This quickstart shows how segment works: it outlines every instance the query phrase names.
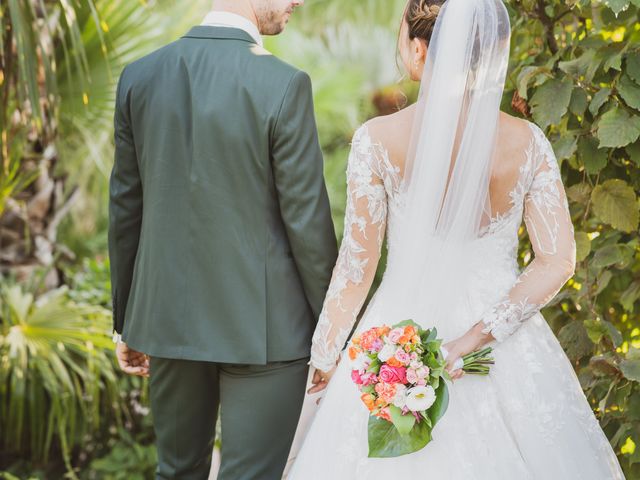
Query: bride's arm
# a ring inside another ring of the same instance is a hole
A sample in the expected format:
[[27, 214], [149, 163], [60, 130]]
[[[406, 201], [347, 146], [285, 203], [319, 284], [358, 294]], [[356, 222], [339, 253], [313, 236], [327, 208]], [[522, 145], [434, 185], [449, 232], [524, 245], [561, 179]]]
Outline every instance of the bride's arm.
[[503, 341], [513, 334], [523, 323], [542, 309], [558, 292], [575, 271], [575, 247], [574, 232], [558, 165], [550, 144], [541, 131], [536, 128], [535, 159], [535, 169], [534, 178], [525, 198], [525, 209], [524, 218], [531, 241], [535, 256], [533, 260], [518, 278], [508, 293], [497, 303], [489, 308], [482, 316], [480, 321], [461, 337], [445, 345], [450, 354], [447, 358], [449, 371], [454, 379], [463, 375], [460, 370], [452, 371], [450, 366], [459, 358], [484, 346], [494, 340]]
[[540, 130], [536, 129], [536, 138], [535, 151], [537, 164], [534, 178], [525, 200], [525, 221], [534, 252], [535, 258], [522, 273], [509, 293], [499, 302], [490, 308], [482, 318], [483, 332], [490, 333], [497, 341], [503, 341], [515, 332], [520, 325], [535, 314], [550, 301], [573, 274], [575, 269], [575, 248], [574, 232], [558, 165], [551, 146]]
[[322, 372], [329, 372], [334, 368], [350, 332], [365, 301], [373, 281], [379, 260], [386, 226], [387, 208], [387, 199], [375, 150], [364, 126], [354, 136], [347, 169], [347, 200], [344, 227], [344, 234], [337, 261], [329, 288], [313, 338], [311, 353], [311, 365]]

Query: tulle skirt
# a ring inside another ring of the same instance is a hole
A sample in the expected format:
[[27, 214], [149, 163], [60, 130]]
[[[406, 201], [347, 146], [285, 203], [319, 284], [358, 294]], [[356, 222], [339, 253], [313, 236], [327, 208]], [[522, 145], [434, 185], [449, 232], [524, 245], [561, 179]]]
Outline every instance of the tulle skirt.
[[[318, 407], [311, 396], [305, 408], [292, 454], [292, 467], [287, 478], [291, 480], [330, 479], [335, 480], [410, 478], [425, 478], [455, 480], [486, 480], [493, 479], [516, 480], [604, 480], [624, 478], [615, 454], [592, 411], [569, 361], [554, 335], [542, 316], [538, 314], [526, 322], [514, 335], [502, 343], [493, 345], [496, 363], [487, 377], [466, 376], [450, 385], [450, 402], [445, 417], [435, 426], [432, 442], [420, 451], [404, 456], [386, 459], [368, 458], [367, 432], [368, 412], [350, 378], [350, 367], [348, 359], [341, 362]], [[363, 330], [380, 324], [375, 305], [367, 313], [358, 329]]]

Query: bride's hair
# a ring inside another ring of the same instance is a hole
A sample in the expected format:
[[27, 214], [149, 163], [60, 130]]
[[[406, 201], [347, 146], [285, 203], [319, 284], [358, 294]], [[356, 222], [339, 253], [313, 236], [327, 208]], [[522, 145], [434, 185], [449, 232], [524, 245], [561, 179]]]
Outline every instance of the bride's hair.
[[408, 32], [410, 41], [416, 38], [424, 40], [429, 44], [433, 31], [441, 7], [446, 0], [409, 0], [405, 13], [405, 20], [408, 26]]

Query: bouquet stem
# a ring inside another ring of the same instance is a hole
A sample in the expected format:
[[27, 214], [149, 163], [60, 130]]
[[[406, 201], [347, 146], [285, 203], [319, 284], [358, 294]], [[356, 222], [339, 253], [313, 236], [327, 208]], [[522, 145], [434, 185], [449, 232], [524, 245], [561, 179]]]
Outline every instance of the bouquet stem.
[[488, 375], [490, 370], [490, 366], [495, 363], [494, 359], [490, 355], [492, 351], [492, 347], [486, 347], [486, 348], [472, 352], [462, 357], [463, 365], [462, 370], [467, 374]]

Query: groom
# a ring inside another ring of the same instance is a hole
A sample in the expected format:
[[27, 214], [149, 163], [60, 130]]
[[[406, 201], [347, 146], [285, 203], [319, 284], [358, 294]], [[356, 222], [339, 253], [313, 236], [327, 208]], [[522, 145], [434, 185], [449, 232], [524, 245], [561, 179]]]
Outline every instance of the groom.
[[219, 407], [223, 431], [220, 479], [278, 479], [282, 475], [303, 400], [311, 338], [338, 252], [323, 177], [323, 165], [314, 118], [310, 79], [306, 74], [277, 59], [263, 48], [260, 34], [280, 34], [300, 0], [219, 0], [201, 25], [192, 28], [183, 38], [131, 64], [123, 72], [117, 89], [115, 123], [115, 164], [111, 175], [109, 249], [111, 264], [115, 331], [122, 336], [117, 348], [118, 361], [125, 372], [150, 377], [150, 392], [158, 449], [157, 479], [207, 479], [209, 471]]

